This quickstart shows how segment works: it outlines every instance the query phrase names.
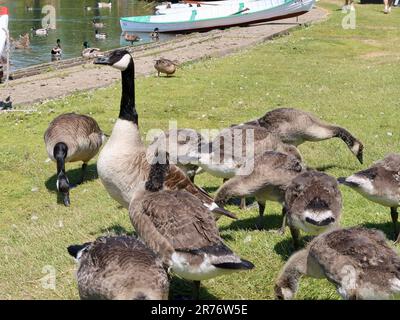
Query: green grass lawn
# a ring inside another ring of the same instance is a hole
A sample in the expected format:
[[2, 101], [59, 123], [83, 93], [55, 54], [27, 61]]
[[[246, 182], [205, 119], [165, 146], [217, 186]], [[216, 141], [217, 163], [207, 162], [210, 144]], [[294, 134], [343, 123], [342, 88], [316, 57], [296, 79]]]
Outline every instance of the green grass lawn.
[[[267, 111], [280, 106], [291, 106], [313, 112], [324, 120], [344, 126], [365, 144], [365, 164], [360, 165], [341, 140], [303, 144], [300, 149], [308, 166], [324, 169], [328, 173], [336, 177], [346, 175], [366, 167], [389, 152], [399, 152], [400, 134], [399, 124], [400, 110], [400, 38], [399, 27], [400, 9], [395, 8], [391, 15], [382, 15], [383, 5], [357, 5], [357, 27], [354, 31], [341, 29], [341, 21], [344, 16], [338, 9], [342, 3], [321, 1], [319, 5], [331, 11], [329, 19], [325, 22], [296, 30], [292, 34], [229, 56], [184, 65], [173, 78], [139, 78], [136, 82], [137, 107], [143, 137], [150, 128], [168, 129], [168, 119], [177, 119], [179, 127], [201, 128], [221, 128], [260, 116]], [[90, 180], [71, 192], [71, 207], [67, 208], [57, 203], [55, 180], [55, 163], [48, 162], [43, 140], [43, 134], [50, 121], [59, 114], [72, 111], [91, 115], [97, 120], [104, 131], [110, 133], [119, 110], [120, 83], [109, 88], [74, 95], [39, 106], [39, 112], [31, 114], [13, 113], [0, 114], [0, 299], [78, 299], [78, 294], [74, 276], [75, 264], [66, 251], [67, 245], [90, 241], [101, 235], [133, 232], [127, 212], [111, 199], [96, 176], [95, 160], [89, 164]], [[254, 271], [229, 275], [204, 282], [200, 297], [214, 299], [273, 299], [273, 285], [279, 271], [292, 251], [291, 237], [288, 229], [284, 237], [265, 231], [256, 230], [254, 226], [258, 214], [257, 209], [242, 211], [234, 206], [229, 206], [241, 219], [233, 222], [223, 217], [218, 223], [223, 237], [233, 250], [256, 265]], [[389, 209], [369, 202], [351, 190], [342, 187], [344, 202], [342, 226], [362, 225], [381, 229], [392, 239]], [[304, 279], [301, 283], [297, 299], [337, 299], [338, 295], [327, 281]], [[266, 203], [265, 229], [278, 228], [281, 222], [280, 206], [274, 203]], [[222, 180], [204, 174], [196, 177], [196, 183], [213, 193]], [[56, 290], [43, 288], [41, 279], [46, 275], [46, 265], [56, 269]], [[173, 289], [175, 295], [190, 293], [190, 283], [174, 278]], [[80, 164], [67, 164], [67, 172], [72, 182], [79, 180]]]

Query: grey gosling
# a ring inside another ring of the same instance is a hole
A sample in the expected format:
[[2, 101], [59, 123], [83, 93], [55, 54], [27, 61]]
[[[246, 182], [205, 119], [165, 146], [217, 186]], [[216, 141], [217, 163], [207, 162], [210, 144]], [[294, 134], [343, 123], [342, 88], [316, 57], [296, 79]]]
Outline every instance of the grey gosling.
[[208, 144], [203, 136], [198, 132], [192, 129], [170, 129], [169, 131], [163, 132], [156, 136], [150, 145], [148, 150], [159, 150], [169, 153], [171, 162], [178, 166], [190, 179], [193, 182], [199, 166], [191, 163], [191, 154], [200, 152], [203, 148], [208, 148]]
[[397, 243], [400, 239], [398, 224], [398, 214], [397, 209], [400, 204], [400, 154], [388, 154], [385, 158], [375, 163], [369, 168], [355, 173], [347, 178], [343, 177], [339, 178], [338, 181], [356, 191], [369, 200], [387, 207], [390, 207], [391, 216], [393, 224], [394, 234]]
[[377, 230], [358, 227], [343, 229], [338, 229], [321, 234], [312, 240], [307, 247], [293, 254], [283, 268], [275, 284], [275, 295], [277, 299], [293, 299], [298, 289], [298, 282], [303, 275], [320, 279], [325, 278], [335, 286], [339, 295], [344, 299], [352, 300], [389, 299], [400, 299], [400, 257], [387, 243], [384, 234]]
[[300, 174], [294, 178], [285, 193], [285, 210], [287, 219], [287, 223], [290, 228], [295, 248], [299, 249], [299, 242], [300, 230], [313, 235], [321, 233], [332, 227], [337, 225], [341, 216], [342, 204], [342, 197], [336, 179], [324, 173], [313, 170], [309, 170]]
[[297, 146], [307, 141], [311, 141], [311, 142], [324, 140], [336, 137], [342, 139], [346, 144], [352, 153], [356, 156], [360, 163], [363, 163], [363, 144], [344, 128], [334, 125], [326, 123], [322, 121], [314, 115], [310, 113], [292, 108], [279, 108], [268, 112], [262, 117], [256, 120], [248, 122], [245, 124], [257, 125], [261, 126], [272, 132], [276, 133], [281, 137], [282, 141]]
[[[228, 200], [233, 197], [255, 197], [259, 207], [259, 221], [256, 225], [261, 229], [265, 207], [266, 200], [275, 201], [284, 204], [285, 191], [294, 178], [298, 176], [300, 173], [304, 172], [305, 168], [301, 161], [294, 156], [273, 151], [267, 151], [246, 161], [244, 165], [240, 168], [236, 176], [227, 181], [216, 191], [215, 202], [221, 206], [225, 205]], [[282, 210], [283, 220], [282, 228], [278, 231], [283, 234], [285, 225], [285, 208], [284, 205]]]
[[128, 236], [115, 236], [111, 237], [101, 237], [91, 243], [86, 243], [82, 245], [73, 245], [68, 247], [68, 252], [78, 261], [77, 279], [80, 298], [86, 300], [163, 300], [168, 299], [169, 289], [169, 281], [167, 273], [163, 267], [161, 259], [140, 240], [134, 237]]

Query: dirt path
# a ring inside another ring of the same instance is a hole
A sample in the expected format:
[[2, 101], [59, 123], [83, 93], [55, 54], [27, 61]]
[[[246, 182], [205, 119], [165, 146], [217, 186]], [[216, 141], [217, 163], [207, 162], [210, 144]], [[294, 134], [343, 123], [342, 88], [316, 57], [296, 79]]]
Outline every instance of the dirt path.
[[[215, 30], [205, 33], [198, 33], [185, 36], [180, 36], [170, 41], [154, 46], [144, 46], [139, 50], [135, 49], [133, 53], [135, 58], [136, 76], [154, 73], [154, 60], [160, 56], [172, 59], [176, 59], [181, 63], [200, 59], [204, 57], [211, 57], [222, 56], [238, 50], [267, 40], [277, 35], [287, 32], [300, 24], [321, 21], [327, 16], [327, 12], [319, 8], [314, 8], [308, 13], [299, 17], [298, 22], [293, 18], [241, 28], [233, 28], [225, 30]], [[119, 71], [109, 68], [101, 68], [90, 62], [85, 64], [51, 72], [10, 81], [7, 89], [3, 84], [0, 88], [0, 99], [4, 99], [10, 93], [13, 100], [13, 106], [27, 106], [23, 109], [31, 108], [34, 103], [41, 102], [70, 94], [77, 91], [88, 90], [108, 86], [120, 79]]]

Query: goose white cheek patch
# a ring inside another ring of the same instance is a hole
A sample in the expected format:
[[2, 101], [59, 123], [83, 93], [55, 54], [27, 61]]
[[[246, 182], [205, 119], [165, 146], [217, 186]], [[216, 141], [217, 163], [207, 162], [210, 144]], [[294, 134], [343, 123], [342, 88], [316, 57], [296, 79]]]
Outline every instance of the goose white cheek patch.
[[128, 67], [131, 60], [131, 56], [129, 54], [125, 54], [119, 61], [114, 64], [113, 63], [113, 67], [121, 71], [125, 71]]

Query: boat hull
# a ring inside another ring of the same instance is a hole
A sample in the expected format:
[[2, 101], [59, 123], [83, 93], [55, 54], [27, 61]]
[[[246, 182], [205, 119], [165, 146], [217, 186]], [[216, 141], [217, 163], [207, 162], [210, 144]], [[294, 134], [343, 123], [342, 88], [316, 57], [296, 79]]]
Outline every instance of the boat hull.
[[240, 26], [283, 19], [298, 16], [308, 12], [312, 7], [314, 1], [312, 0], [306, 1], [296, 0], [281, 6], [246, 14], [232, 15], [211, 19], [207, 19], [195, 21], [160, 22], [138, 22], [125, 20], [122, 18], [120, 22], [122, 31], [135, 32], [152, 32], [155, 28], [159, 28], [159, 32], [185, 32], [204, 31], [216, 28], [225, 28], [235, 26]]

